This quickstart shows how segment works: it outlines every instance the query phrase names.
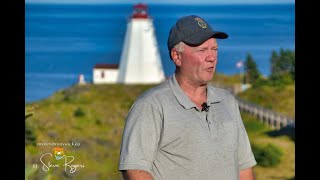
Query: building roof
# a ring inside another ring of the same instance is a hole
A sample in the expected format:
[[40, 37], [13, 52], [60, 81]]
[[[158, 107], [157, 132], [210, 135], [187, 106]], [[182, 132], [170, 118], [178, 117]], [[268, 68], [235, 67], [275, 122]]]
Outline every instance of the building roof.
[[135, 19], [147, 19], [149, 16], [147, 11], [148, 7], [146, 4], [140, 3], [133, 6], [133, 11], [132, 18]]
[[118, 69], [119, 68], [119, 64], [95, 64], [94, 69]]

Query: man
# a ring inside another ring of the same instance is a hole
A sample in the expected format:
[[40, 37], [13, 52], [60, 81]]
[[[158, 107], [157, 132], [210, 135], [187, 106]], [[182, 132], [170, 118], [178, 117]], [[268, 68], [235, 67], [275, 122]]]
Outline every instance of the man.
[[212, 78], [216, 69], [218, 45], [216, 39], [225, 39], [229, 36], [223, 32], [214, 31], [206, 21], [198, 16], [191, 15], [179, 19], [171, 29], [168, 40], [168, 47], [171, 58], [176, 66], [176, 70], [171, 79], [148, 91], [139, 97], [133, 105], [126, 120], [121, 147], [119, 169], [123, 174], [124, 179], [150, 179], [179, 180], [196, 179], [200, 180], [215, 179], [219, 180], [254, 179], [254, 174], [252, 168], [256, 163], [251, 148], [249, 140], [240, 115], [238, 105], [235, 99], [228, 91], [207, 85]]

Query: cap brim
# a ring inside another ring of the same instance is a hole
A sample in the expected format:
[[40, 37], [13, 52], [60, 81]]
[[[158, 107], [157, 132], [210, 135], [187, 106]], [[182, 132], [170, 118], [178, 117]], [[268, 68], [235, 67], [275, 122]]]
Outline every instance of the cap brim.
[[214, 35], [211, 37], [219, 39], [224, 39], [228, 38], [228, 34], [227, 34], [223, 32], [214, 32]]
[[214, 32], [210, 31], [208, 32], [195, 34], [184, 40], [185, 43], [189, 45], [193, 45], [194, 46], [202, 44], [204, 42], [210, 38], [223, 39], [224, 39], [228, 38], [228, 34], [224, 33], [225, 32], [220, 32], [216, 31]]

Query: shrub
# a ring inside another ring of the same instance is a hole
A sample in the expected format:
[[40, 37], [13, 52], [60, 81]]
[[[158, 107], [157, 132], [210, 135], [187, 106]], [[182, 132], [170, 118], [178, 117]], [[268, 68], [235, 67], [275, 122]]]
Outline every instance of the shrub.
[[85, 116], [85, 115], [84, 111], [80, 108], [78, 107], [74, 112], [74, 116], [76, 117], [80, 117]]
[[272, 144], [269, 144], [265, 146], [260, 146], [253, 144], [252, 147], [253, 152], [258, 165], [266, 167], [272, 167], [280, 163], [281, 159], [281, 157], [283, 154], [281, 150], [276, 146]]
[[25, 146], [29, 145], [36, 146], [36, 136], [34, 132], [34, 129], [30, 128], [32, 127], [26, 126], [25, 129]]
[[96, 119], [95, 123], [97, 124], [95, 125], [101, 125], [102, 124], [100, 119]]

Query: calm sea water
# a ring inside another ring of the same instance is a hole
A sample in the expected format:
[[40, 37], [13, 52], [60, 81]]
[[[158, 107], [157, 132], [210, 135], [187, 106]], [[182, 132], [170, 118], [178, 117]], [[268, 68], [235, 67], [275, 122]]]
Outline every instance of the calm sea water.
[[[93, 66], [97, 63], [119, 63], [128, 18], [132, 12], [132, 5], [50, 5], [26, 4], [25, 25], [25, 83], [26, 91], [25, 102], [31, 102], [45, 98], [51, 95], [56, 91], [70, 86], [76, 83], [79, 74], [84, 74], [86, 81], [92, 81], [92, 74]], [[225, 5], [187, 6], [165, 5], [149, 5], [149, 13], [153, 19], [163, 65], [166, 76], [170, 76], [174, 71], [174, 66], [168, 55], [166, 43], [168, 34], [171, 27], [180, 16], [195, 14], [203, 17], [212, 25], [213, 29], [227, 32], [229, 36], [228, 40], [218, 40], [219, 46], [219, 58], [217, 71], [221, 73], [230, 74], [240, 73], [235, 65], [238, 60], [245, 60], [247, 53], [251, 54], [256, 62], [261, 73], [268, 77], [270, 73], [270, 57], [273, 50], [279, 52], [280, 48], [294, 50], [295, 46], [295, 5], [290, 3], [285, 5]]]

